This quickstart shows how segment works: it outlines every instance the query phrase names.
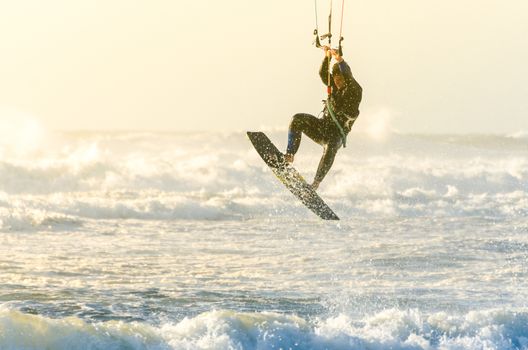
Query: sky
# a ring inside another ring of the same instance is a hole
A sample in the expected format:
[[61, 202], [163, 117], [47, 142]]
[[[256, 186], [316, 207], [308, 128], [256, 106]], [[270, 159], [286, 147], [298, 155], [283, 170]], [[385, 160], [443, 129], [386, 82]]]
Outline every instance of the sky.
[[[319, 114], [326, 91], [317, 74], [323, 53], [312, 45], [316, 3], [305, 0], [275, 0], [259, 1], [237, 0], [158, 0], [149, 2], [141, 0], [19, 0], [0, 2], [0, 125], [12, 124], [21, 118], [29, 119], [51, 130], [150, 130], [177, 131], [238, 131], [268, 128], [286, 128], [292, 115], [298, 112]], [[343, 21], [344, 57], [364, 91], [358, 128], [380, 127], [406, 133], [512, 133], [528, 130], [528, 41], [528, 2], [524, 0], [345, 0]], [[325, 32], [330, 1], [317, 0], [319, 32]], [[338, 38], [342, 1], [334, 1], [333, 33]]]

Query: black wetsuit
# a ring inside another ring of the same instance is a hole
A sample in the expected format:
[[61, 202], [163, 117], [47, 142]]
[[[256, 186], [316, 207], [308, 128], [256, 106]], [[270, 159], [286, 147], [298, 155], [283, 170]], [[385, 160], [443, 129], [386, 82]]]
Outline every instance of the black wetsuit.
[[[343, 143], [343, 137], [340, 129], [336, 124], [325, 106], [324, 114], [322, 118], [318, 118], [310, 114], [299, 113], [293, 116], [289, 128], [287, 153], [292, 154], [296, 153], [300, 144], [302, 133], [306, 134], [311, 139], [324, 147], [324, 151], [315, 176], [315, 181], [321, 182], [331, 167], [335, 158], [336, 153]], [[353, 76], [349, 66], [344, 60], [337, 65], [345, 80], [345, 86], [339, 90], [335, 85], [332, 74], [330, 77], [332, 92], [330, 98], [331, 105], [337, 120], [346, 136], [349, 133], [352, 126], [359, 114], [359, 107], [362, 97], [362, 89]], [[320, 68], [319, 74], [324, 84], [328, 83], [329, 60], [325, 58]]]

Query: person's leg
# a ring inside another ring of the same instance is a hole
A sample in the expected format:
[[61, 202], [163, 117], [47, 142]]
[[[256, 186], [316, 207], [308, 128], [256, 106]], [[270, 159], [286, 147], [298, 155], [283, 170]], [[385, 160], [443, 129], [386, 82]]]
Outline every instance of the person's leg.
[[332, 166], [337, 152], [341, 146], [342, 142], [338, 139], [334, 141], [324, 145], [324, 150], [315, 176], [313, 185], [312, 186], [316, 189], [321, 181], [322, 181]]
[[301, 141], [302, 133], [306, 134], [310, 138], [316, 142], [319, 143], [323, 142], [324, 138], [324, 127], [321, 119], [309, 114], [299, 113], [294, 115], [289, 126], [288, 137], [288, 143], [286, 153], [286, 160], [292, 163], [294, 156], [298, 150]]

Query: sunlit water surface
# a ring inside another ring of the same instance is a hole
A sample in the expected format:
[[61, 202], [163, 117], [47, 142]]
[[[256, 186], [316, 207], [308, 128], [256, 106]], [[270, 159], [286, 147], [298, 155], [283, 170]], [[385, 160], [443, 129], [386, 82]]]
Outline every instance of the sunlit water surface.
[[[360, 133], [351, 138], [318, 192], [342, 219], [336, 222], [322, 222], [286, 191], [262, 162], [243, 133], [217, 134], [123, 133], [67, 133], [46, 135], [46, 148], [0, 144], [0, 349], [480, 349], [528, 349], [528, 139], [523, 136], [470, 136], [392, 135], [383, 140], [374, 140]], [[305, 140], [294, 164], [309, 179], [313, 177], [321, 149]], [[282, 149], [286, 132], [270, 132], [270, 137]]]

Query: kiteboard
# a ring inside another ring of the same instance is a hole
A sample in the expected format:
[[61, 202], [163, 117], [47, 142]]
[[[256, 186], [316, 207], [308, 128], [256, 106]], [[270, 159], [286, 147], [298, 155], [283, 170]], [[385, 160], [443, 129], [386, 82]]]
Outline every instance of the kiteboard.
[[339, 218], [304, 179], [294, 167], [285, 161], [284, 156], [269, 139], [263, 132], [246, 132], [249, 138], [258, 153], [264, 161], [271, 169], [276, 176], [304, 205], [321, 218], [325, 220], [339, 220]]

